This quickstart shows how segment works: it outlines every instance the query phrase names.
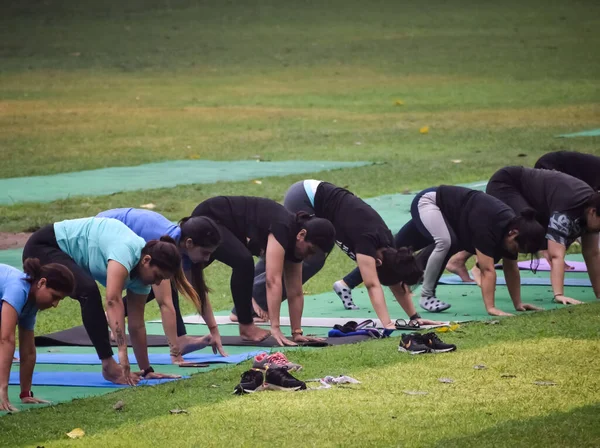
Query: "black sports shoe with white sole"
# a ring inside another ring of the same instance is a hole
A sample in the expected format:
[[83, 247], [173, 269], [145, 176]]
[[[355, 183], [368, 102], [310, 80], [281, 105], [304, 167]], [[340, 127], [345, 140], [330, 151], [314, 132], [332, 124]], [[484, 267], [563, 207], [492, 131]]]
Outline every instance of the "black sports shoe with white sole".
[[402, 334], [400, 340], [398, 351], [414, 355], [429, 353], [430, 352], [430, 348], [422, 343], [422, 342], [419, 338], [420, 335], [416, 334]]
[[431, 352], [436, 353], [441, 353], [454, 351], [457, 349], [456, 345], [443, 342], [437, 335], [436, 333], [431, 332], [419, 336], [420, 342], [426, 346], [430, 348]]
[[241, 375], [241, 379], [240, 383], [236, 386], [234, 390], [234, 394], [238, 394], [251, 393], [265, 389], [264, 388], [264, 372], [256, 369], [252, 369], [245, 372]]
[[265, 388], [272, 390], [280, 390], [291, 391], [304, 390], [307, 388], [305, 383], [293, 377], [286, 368], [268, 368], [265, 377]]

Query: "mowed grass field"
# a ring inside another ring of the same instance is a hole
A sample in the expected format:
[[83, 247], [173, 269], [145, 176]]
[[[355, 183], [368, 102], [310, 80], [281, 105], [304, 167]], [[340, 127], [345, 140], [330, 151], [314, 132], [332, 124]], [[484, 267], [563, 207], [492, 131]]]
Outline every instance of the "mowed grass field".
[[[363, 197], [486, 179], [499, 167], [512, 164], [531, 165], [548, 150], [568, 149], [600, 154], [600, 138], [556, 139], [557, 134], [600, 127], [600, 6], [596, 2], [516, 1], [489, 3], [461, 0], [451, 2], [359, 1], [127, 1], [82, 2], [25, 0], [3, 2], [0, 11], [0, 178], [40, 175], [178, 159], [249, 160], [370, 160], [378, 163], [372, 167], [262, 179], [262, 184], [235, 182], [156, 189], [148, 178], [148, 190], [100, 197], [79, 197], [43, 204], [0, 206], [0, 231], [27, 231], [61, 219], [91, 216], [108, 208], [155, 203], [157, 211], [174, 220], [186, 215], [203, 199], [218, 194], [260, 195], [280, 200], [290, 184], [303, 178], [321, 178], [346, 187]], [[238, 399], [228, 395], [246, 365], [197, 376], [193, 380], [154, 389], [135, 390], [0, 418], [0, 445], [97, 445], [250, 446], [289, 442], [301, 446], [345, 446], [366, 443], [376, 446], [480, 445], [598, 446], [598, 369], [595, 365], [600, 307], [596, 305], [504, 321], [498, 326], [469, 325], [448, 338], [460, 345], [456, 355], [410, 359], [395, 352], [397, 340], [298, 353], [308, 370], [301, 378], [345, 372], [366, 381], [358, 388], [285, 395], [268, 393]], [[40, 334], [80, 324], [79, 308], [68, 299], [58, 309], [39, 315]], [[305, 286], [307, 293], [324, 292], [353, 265], [336, 251], [323, 271]], [[228, 269], [214, 264], [206, 272], [216, 309], [230, 307]], [[81, 425], [88, 434], [81, 442], [66, 441], [64, 433]], [[110, 405], [122, 397], [128, 404], [125, 412], [115, 413]], [[174, 406], [186, 406], [189, 416], [167, 415]], [[557, 386], [542, 387], [531, 384], [538, 379], [554, 380]], [[405, 396], [404, 390], [429, 390], [428, 396]], [[156, 305], [148, 305], [147, 318], [159, 317]], [[455, 378], [453, 385], [436, 383], [441, 376]], [[488, 363], [487, 371], [473, 371], [473, 364]], [[504, 373], [516, 374], [517, 379], [499, 377]]]

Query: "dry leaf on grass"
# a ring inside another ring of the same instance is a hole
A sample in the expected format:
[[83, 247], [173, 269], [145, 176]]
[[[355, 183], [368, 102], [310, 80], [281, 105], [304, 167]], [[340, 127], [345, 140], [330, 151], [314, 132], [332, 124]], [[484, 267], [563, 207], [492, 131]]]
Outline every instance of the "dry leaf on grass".
[[84, 430], [80, 428], [75, 428], [70, 432], [66, 434], [69, 438], [73, 439], [82, 438], [85, 434]]
[[119, 400], [113, 405], [113, 409], [116, 411], [118, 411], [122, 410], [124, 406], [124, 402], [122, 400]]

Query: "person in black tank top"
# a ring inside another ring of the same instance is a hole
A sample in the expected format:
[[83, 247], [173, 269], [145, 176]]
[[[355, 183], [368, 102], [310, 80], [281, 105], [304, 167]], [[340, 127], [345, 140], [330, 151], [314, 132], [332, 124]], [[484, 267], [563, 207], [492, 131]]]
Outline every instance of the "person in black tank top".
[[[254, 255], [266, 259], [267, 295], [271, 333], [279, 345], [293, 345], [311, 340], [302, 335], [301, 318], [303, 305], [302, 276], [302, 259], [320, 251], [328, 254], [334, 244], [335, 230], [328, 221], [304, 214], [293, 214], [271, 199], [241, 196], [218, 196], [200, 203], [193, 212], [192, 216], [207, 216], [217, 223], [222, 237], [221, 243], [211, 256], [208, 265], [215, 259], [232, 267], [231, 289], [242, 338], [251, 341], [259, 341], [269, 336], [269, 332], [258, 328], [253, 321], [252, 293], [254, 277]], [[282, 291], [284, 282], [289, 295], [290, 318], [293, 330], [293, 342], [284, 337], [280, 329], [280, 310]], [[191, 273], [193, 279], [206, 265], [194, 264]]]
[[[336, 244], [348, 256], [358, 264], [357, 274], [365, 284], [372, 304], [382, 325], [387, 329], [395, 328], [385, 302], [382, 285], [389, 286], [402, 308], [411, 318], [418, 319], [421, 324], [432, 324], [437, 322], [422, 319], [417, 314], [411, 299], [410, 286], [417, 284], [422, 275], [422, 269], [415, 257], [407, 248], [395, 248], [392, 233], [377, 212], [362, 200], [347, 190], [326, 182], [306, 179], [291, 186], [285, 196], [284, 206], [292, 212], [303, 211], [332, 222], [336, 232]], [[325, 264], [325, 254], [318, 254], [305, 260], [303, 264], [303, 283], [316, 274]], [[254, 284], [254, 297], [261, 307], [265, 307], [267, 303], [262, 298], [265, 285], [264, 276], [257, 265], [257, 274]]]

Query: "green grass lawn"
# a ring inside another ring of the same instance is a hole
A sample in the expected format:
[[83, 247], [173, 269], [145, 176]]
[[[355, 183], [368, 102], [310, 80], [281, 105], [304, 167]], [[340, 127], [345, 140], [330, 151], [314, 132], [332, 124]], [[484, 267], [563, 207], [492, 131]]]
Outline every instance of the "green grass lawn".
[[[97, 197], [78, 197], [46, 204], [0, 206], [0, 231], [23, 231], [63, 219], [94, 215], [107, 208], [155, 203], [158, 211], [175, 220], [187, 214], [202, 200], [216, 194], [260, 195], [280, 200], [291, 183], [306, 177], [322, 177], [366, 197], [443, 184], [485, 180], [497, 169], [508, 164], [532, 165], [539, 156], [550, 150], [570, 149], [600, 154], [600, 138], [555, 139], [555, 135], [600, 127], [600, 6], [597, 2], [519, 1], [487, 3], [464, 0], [419, 2], [397, 1], [165, 1], [89, 2], [15, 0], [0, 4], [0, 178], [39, 175], [178, 159], [241, 160], [258, 156], [267, 160], [371, 160], [380, 163], [370, 167], [265, 179], [262, 183], [232, 182], [154, 190], [148, 178], [148, 190]], [[80, 425], [89, 433], [80, 444], [129, 446], [156, 443], [175, 446], [220, 445], [248, 446], [286, 442], [300, 445], [346, 446], [364, 442], [375, 446], [482, 445], [597, 446], [598, 376], [591, 361], [598, 349], [598, 304], [577, 309], [509, 320], [497, 327], [474, 325], [451, 337], [462, 348], [455, 356], [409, 359], [394, 352], [397, 340], [298, 353], [308, 370], [301, 377], [347, 372], [366, 382], [358, 388], [290, 395], [265, 394], [237, 399], [228, 395], [243, 367], [210, 372], [188, 381], [151, 390], [133, 390], [0, 419], [0, 445], [60, 445], [66, 432]], [[68, 299], [58, 309], [40, 314], [38, 332], [67, 328], [80, 323], [78, 304]], [[326, 292], [353, 264], [337, 251], [320, 274], [304, 287], [308, 293]], [[230, 307], [227, 269], [212, 265], [207, 273], [215, 309]], [[123, 413], [113, 413], [111, 403], [124, 396], [128, 406]], [[555, 380], [558, 386], [544, 388], [530, 384], [539, 377]], [[179, 406], [189, 409], [189, 416], [169, 416], [168, 409]], [[403, 389], [428, 390], [428, 396], [406, 396]], [[472, 363], [488, 363], [487, 371], [472, 371]], [[436, 383], [440, 375], [456, 379], [452, 385]], [[148, 306], [147, 318], [159, 317], [156, 305]], [[516, 379], [499, 379], [504, 370], [517, 375]]]

